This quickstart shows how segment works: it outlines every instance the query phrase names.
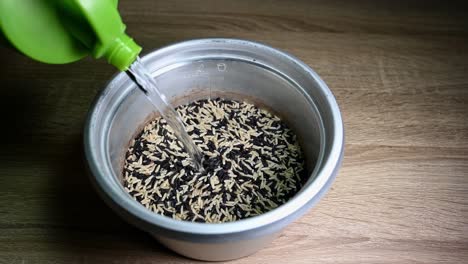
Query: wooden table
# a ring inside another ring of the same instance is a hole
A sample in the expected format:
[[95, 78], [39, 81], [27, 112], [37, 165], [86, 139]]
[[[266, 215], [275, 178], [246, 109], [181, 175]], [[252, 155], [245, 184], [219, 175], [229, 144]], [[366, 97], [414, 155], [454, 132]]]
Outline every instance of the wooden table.
[[[181, 1], [121, 0], [120, 8], [129, 33], [143, 46], [146, 52], [177, 41], [205, 37], [234, 37], [259, 41], [292, 53], [314, 68], [327, 83], [336, 96], [343, 114], [346, 132], [346, 152], [343, 166], [330, 192], [313, 210], [290, 226], [272, 245], [252, 256], [231, 263], [467, 263], [468, 252], [468, 16], [460, 4], [422, 1], [355, 1]], [[116, 71], [104, 62], [88, 59], [69, 65], [45, 65], [28, 59], [5, 48], [0, 48], [0, 111], [3, 115], [0, 139], [0, 263], [192, 263], [157, 244], [150, 236], [123, 222], [97, 197], [86, 176], [82, 152], [82, 129], [86, 113], [93, 98]]]

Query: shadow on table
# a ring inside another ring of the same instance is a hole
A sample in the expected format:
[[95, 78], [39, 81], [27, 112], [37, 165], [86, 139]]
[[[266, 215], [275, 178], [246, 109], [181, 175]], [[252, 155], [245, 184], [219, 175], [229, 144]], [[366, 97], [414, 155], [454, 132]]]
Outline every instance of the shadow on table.
[[[34, 136], [34, 131], [38, 124], [45, 115], [40, 109], [38, 100], [36, 95], [30, 91], [34, 83], [27, 80], [2, 80], [0, 86], [1, 95], [0, 98], [0, 113], [2, 113], [2, 129], [0, 129], [0, 155], [3, 157], [20, 157], [24, 160], [32, 157], [37, 154], [29, 150], [37, 146]], [[2, 78], [2, 74], [0, 74], [0, 81]]]
[[101, 260], [107, 262], [115, 260], [126, 260], [130, 262], [146, 260], [151, 261], [173, 261], [182, 257], [165, 248], [148, 234], [133, 227], [122, 220], [103, 202], [95, 191], [86, 172], [81, 136], [76, 136], [68, 145], [54, 179], [59, 188], [51, 213], [61, 227], [53, 234], [61, 245], [61, 250], [69, 257], [79, 257], [88, 260]]

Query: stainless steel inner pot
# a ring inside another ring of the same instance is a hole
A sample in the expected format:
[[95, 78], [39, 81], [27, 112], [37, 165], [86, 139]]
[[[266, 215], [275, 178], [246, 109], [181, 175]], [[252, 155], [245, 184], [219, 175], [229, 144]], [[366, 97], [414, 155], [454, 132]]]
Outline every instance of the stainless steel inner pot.
[[186, 103], [200, 98], [221, 97], [249, 101], [269, 109], [280, 115], [294, 129], [300, 140], [306, 159], [310, 178], [298, 194], [285, 204], [263, 215], [228, 223], [207, 224], [176, 220], [153, 213], [131, 198], [121, 184], [124, 155], [130, 141], [144, 124], [155, 115], [153, 107], [124, 73], [118, 74], [98, 97], [90, 111], [86, 125], [84, 142], [86, 155], [93, 181], [99, 193], [112, 208], [129, 222], [153, 235], [156, 239], [169, 248], [188, 257], [205, 260], [229, 260], [252, 254], [266, 245], [279, 234], [284, 227], [304, 213], [320, 199], [332, 183], [342, 159], [344, 134], [340, 111], [332, 94], [326, 85], [315, 72], [297, 58], [262, 44], [237, 39], [203, 39], [183, 42], [160, 49], [145, 56], [142, 61], [150, 69], [160, 88], [175, 105]]

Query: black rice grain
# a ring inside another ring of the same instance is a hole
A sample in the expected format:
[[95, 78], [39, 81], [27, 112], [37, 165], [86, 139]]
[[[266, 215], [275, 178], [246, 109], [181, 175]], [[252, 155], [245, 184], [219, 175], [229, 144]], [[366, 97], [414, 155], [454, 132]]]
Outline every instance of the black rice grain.
[[288, 201], [302, 186], [306, 178], [302, 152], [294, 134], [280, 118], [263, 109], [258, 108], [249, 103], [223, 99], [198, 100], [176, 109], [183, 119], [188, 133], [205, 155], [203, 172], [197, 171], [172, 130], [163, 119], [158, 118], [150, 122], [133, 141], [126, 154], [126, 161], [124, 167], [124, 187], [132, 197], [153, 212], [180, 220], [215, 223], [233, 221], [261, 214], [273, 209]]

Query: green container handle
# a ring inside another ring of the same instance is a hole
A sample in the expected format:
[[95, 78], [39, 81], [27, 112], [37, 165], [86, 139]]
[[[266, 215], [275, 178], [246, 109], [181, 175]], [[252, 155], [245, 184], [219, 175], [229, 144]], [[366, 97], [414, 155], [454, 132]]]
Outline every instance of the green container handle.
[[11, 44], [17, 49], [26, 55], [41, 62], [59, 64], [73, 62], [83, 58], [87, 55], [91, 55], [95, 58], [106, 58], [108, 62], [123, 71], [127, 69], [136, 59], [142, 49], [125, 32], [125, 28], [117, 8], [117, 0], [0, 0], [0, 29]]

